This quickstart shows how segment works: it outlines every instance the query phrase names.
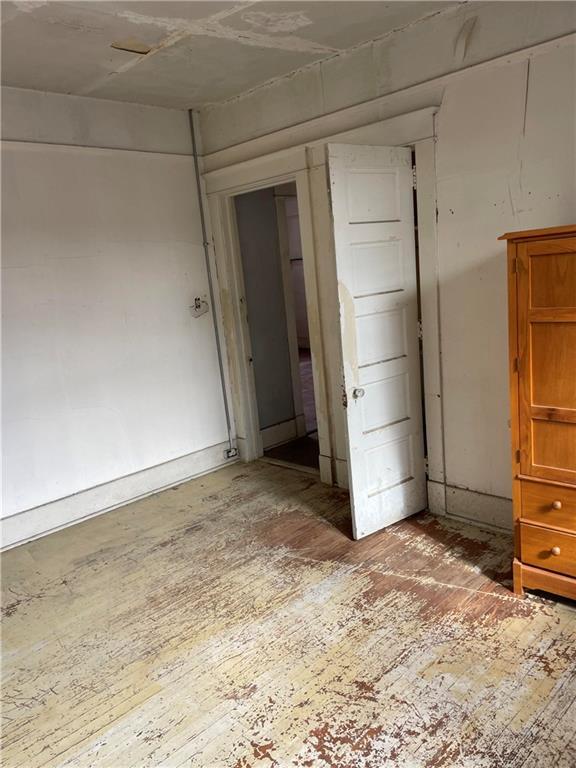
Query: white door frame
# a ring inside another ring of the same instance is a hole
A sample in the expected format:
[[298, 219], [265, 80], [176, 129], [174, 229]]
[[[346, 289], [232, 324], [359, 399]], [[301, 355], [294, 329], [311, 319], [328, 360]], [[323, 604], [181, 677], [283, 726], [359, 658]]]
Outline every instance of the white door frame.
[[[324, 250], [334, 248], [319, 232], [326, 231], [326, 224], [312, 208], [311, 191], [313, 171], [324, 161], [325, 145], [329, 142], [410, 146], [415, 149], [418, 184], [417, 192], [419, 263], [423, 340], [424, 395], [428, 450], [430, 506], [438, 513], [444, 512], [444, 456], [438, 289], [438, 264], [436, 226], [436, 186], [434, 120], [436, 108], [431, 107], [335, 134], [332, 122], [325, 136], [307, 144], [265, 155], [205, 173], [203, 179], [208, 199], [222, 309], [223, 327], [227, 344], [233, 415], [237, 431], [240, 457], [248, 461], [259, 458], [261, 451], [253, 374], [249, 364], [250, 346], [243, 303], [242, 275], [233, 199], [236, 194], [296, 181], [300, 222], [319, 434], [320, 458], [320, 477], [323, 482], [346, 486], [346, 462], [334, 423], [337, 414], [329, 412], [328, 381], [318, 284], [318, 245]], [[332, 411], [336, 407], [332, 397]]]
[[241, 256], [236, 223], [234, 199], [239, 194], [292, 182], [296, 183], [302, 250], [316, 408], [317, 412], [321, 481], [332, 484], [332, 451], [328, 418], [323, 342], [321, 333], [316, 265], [306, 152], [302, 149], [289, 153], [289, 157], [270, 159], [268, 163], [250, 162], [250, 168], [226, 168], [226, 174], [219, 173], [216, 181], [207, 177], [206, 182], [222, 306], [224, 331], [226, 335], [232, 388], [232, 401], [237, 430], [237, 438], [240, 457], [246, 461], [254, 460], [263, 455], [258, 414], [243, 278]]
[[294, 411], [294, 425], [297, 437], [305, 436], [307, 432], [304, 414], [301, 377], [295, 303], [292, 279], [292, 267], [290, 257], [290, 248], [286, 202], [287, 198], [294, 195], [275, 194], [275, 197], [282, 279], [285, 304], [292, 384]]

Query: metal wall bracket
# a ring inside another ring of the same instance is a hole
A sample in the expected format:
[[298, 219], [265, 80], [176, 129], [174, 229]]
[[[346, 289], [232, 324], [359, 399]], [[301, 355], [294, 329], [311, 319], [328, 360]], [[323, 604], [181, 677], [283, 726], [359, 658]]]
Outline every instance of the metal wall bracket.
[[209, 311], [209, 306], [208, 302], [204, 299], [200, 297], [195, 297], [194, 304], [189, 307], [191, 313], [193, 317], [199, 317], [205, 314]]

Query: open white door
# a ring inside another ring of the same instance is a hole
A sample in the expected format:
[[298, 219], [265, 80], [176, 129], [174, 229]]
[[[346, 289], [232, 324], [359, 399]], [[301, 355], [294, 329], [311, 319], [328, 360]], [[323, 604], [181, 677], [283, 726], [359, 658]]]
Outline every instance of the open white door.
[[342, 347], [349, 450], [348, 459], [354, 537], [358, 539], [425, 508], [427, 502], [422, 417], [411, 150], [407, 149], [329, 144], [328, 156], [339, 294]]

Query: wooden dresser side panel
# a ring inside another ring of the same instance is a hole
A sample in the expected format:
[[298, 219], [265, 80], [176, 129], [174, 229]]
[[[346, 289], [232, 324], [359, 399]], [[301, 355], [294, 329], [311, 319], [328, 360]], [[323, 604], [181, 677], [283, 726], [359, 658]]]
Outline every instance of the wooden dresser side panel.
[[[562, 572], [573, 573], [576, 523], [571, 519], [576, 490], [573, 473], [568, 472], [574, 447], [565, 440], [552, 448], [539, 435], [538, 447], [543, 466], [533, 463], [532, 424], [560, 423], [568, 426], [574, 424], [574, 395], [569, 381], [551, 381], [541, 378], [536, 382], [536, 400], [558, 401], [559, 408], [532, 402], [530, 379], [532, 374], [530, 357], [531, 339], [530, 326], [534, 323], [576, 323], [575, 305], [570, 298], [574, 294], [575, 276], [571, 254], [575, 251], [576, 225], [563, 227], [508, 233], [500, 238], [508, 241], [509, 357], [510, 401], [515, 552], [513, 563], [514, 594], [522, 596], [525, 588], [541, 590], [576, 599], [576, 577]], [[566, 353], [562, 344], [571, 343], [574, 334], [570, 330], [558, 332], [557, 326], [542, 326], [535, 335], [537, 369], [562, 370], [566, 376], [574, 360], [573, 352]], [[552, 266], [540, 260], [535, 271], [534, 307], [531, 306], [531, 254], [544, 257], [549, 254], [557, 258]], [[521, 531], [525, 533], [526, 557], [539, 565], [522, 562]], [[541, 565], [542, 553], [560, 558]], [[562, 450], [568, 455], [557, 466]], [[526, 510], [522, 507], [524, 487]]]
[[[518, 327], [517, 284], [517, 247], [515, 243], [508, 241], [508, 293], [509, 315], [509, 370], [510, 404], [511, 453], [512, 465], [512, 493], [514, 522], [522, 516], [521, 503], [521, 484], [518, 478], [520, 471], [519, 457], [520, 453], [519, 420], [519, 382], [518, 359]], [[520, 557], [520, 549], [519, 526], [515, 523], [514, 527], [515, 553], [516, 557]]]

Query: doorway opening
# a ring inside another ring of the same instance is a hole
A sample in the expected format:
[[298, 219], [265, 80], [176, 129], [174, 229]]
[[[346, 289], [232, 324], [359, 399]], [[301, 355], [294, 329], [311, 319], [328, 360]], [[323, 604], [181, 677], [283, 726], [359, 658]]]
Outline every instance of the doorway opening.
[[242, 268], [244, 312], [249, 331], [251, 368], [256, 399], [259, 426], [260, 454], [263, 459], [275, 463], [287, 464], [314, 473], [319, 472], [319, 446], [309, 330], [297, 194], [295, 181], [238, 195], [234, 199], [239, 248]]

